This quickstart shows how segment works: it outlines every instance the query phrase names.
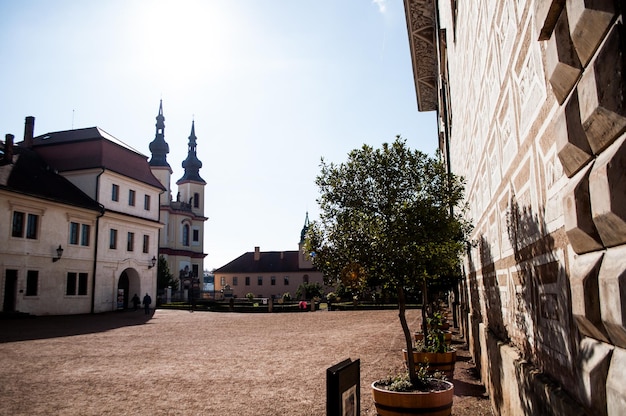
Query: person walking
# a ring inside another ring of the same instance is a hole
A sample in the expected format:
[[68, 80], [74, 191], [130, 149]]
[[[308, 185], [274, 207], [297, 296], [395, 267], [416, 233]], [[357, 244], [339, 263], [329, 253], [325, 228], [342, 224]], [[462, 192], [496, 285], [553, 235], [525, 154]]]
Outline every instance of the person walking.
[[150, 313], [150, 305], [152, 300], [148, 293], [147, 292], [143, 299], [144, 308], [145, 312], [146, 315]]
[[137, 311], [138, 307], [141, 302], [137, 294], [134, 294], [133, 298], [131, 299], [131, 303], [132, 301], [134, 311]]

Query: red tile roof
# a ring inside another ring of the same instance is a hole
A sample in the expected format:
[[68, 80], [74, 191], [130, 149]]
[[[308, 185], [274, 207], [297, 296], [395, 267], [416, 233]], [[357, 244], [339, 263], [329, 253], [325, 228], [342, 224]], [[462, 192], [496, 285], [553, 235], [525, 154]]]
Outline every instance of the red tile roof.
[[312, 268], [303, 269], [299, 268], [299, 251], [272, 251], [270, 252], [259, 252], [260, 256], [259, 260], [254, 260], [254, 252], [248, 252], [225, 265], [215, 270], [214, 273], [240, 273], [244, 274], [267, 273], [288, 273], [310, 271], [316, 270]]
[[33, 149], [45, 159], [47, 163], [59, 171], [72, 171], [96, 168], [104, 168], [163, 190], [165, 189], [158, 179], [151, 172], [146, 156], [114, 137], [98, 127], [91, 127], [82, 129], [53, 132], [36, 137], [33, 141]]

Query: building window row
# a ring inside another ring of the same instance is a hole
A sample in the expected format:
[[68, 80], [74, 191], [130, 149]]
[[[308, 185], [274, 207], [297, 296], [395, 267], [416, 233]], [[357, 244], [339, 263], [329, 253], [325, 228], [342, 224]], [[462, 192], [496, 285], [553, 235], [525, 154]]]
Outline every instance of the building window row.
[[[120, 189], [118, 184], [112, 184], [111, 193], [111, 200], [117, 202], [119, 201]], [[136, 204], [136, 191], [131, 189], [128, 192], [128, 205], [134, 207]], [[144, 196], [144, 210], [150, 211], [151, 207], [151, 199], [150, 195], [146, 194]]]
[[[39, 234], [39, 215], [35, 214], [18, 211], [13, 211], [12, 228], [11, 237], [31, 239], [37, 239]], [[69, 228], [69, 244], [75, 245], [90, 246], [91, 226], [89, 225], [71, 221]]]
[[[251, 286], [251, 280], [250, 276], [246, 276], [244, 279], [245, 286]], [[238, 286], [238, 276], [232, 276], [232, 286]], [[263, 276], [257, 276], [257, 285], [262, 286], [264, 281]], [[276, 276], [270, 276], [270, 285], [275, 286], [277, 281]], [[227, 284], [226, 277], [222, 276], [220, 279], [221, 286], [223, 287]], [[283, 285], [288, 286], [289, 284], [289, 276], [284, 276], [283, 281]], [[307, 284], [308, 282], [308, 275], [305, 275], [304, 279]]]
[[[88, 273], [67, 272], [66, 289], [66, 295], [71, 296], [82, 296], [87, 295], [88, 289]], [[38, 296], [39, 292], [39, 271], [35, 270], [27, 270], [26, 275], [26, 284], [25, 297], [31, 297]], [[7, 270], [7, 275], [10, 274], [17, 277], [18, 270]]]
[[[25, 297], [31, 297], [38, 296], [38, 289], [39, 281], [38, 277], [39, 272], [36, 270], [27, 270], [26, 275], [26, 284]], [[5, 270], [7, 280], [12, 279], [17, 282], [18, 274], [18, 270], [12, 269], [7, 269]]]
[[[109, 249], [113, 250], [117, 249], [118, 243], [118, 230], [111, 228], [109, 234]], [[127, 232], [127, 241], [126, 250], [130, 252], [134, 251], [135, 245], [135, 232]], [[142, 246], [142, 253], [149, 253], [150, 243], [150, 239], [149, 235], [143, 235]]]

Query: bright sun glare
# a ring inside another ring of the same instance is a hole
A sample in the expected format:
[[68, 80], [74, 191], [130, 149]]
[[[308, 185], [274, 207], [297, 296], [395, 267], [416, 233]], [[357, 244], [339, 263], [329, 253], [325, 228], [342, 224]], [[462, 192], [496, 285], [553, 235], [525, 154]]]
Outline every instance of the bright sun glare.
[[227, 62], [228, 21], [223, 12], [211, 3], [195, 0], [187, 1], [152, 1], [150, 7], [137, 9], [137, 18], [132, 22], [134, 38], [138, 40], [137, 51], [138, 66], [151, 70], [159, 82], [173, 81], [187, 83], [220, 70]]

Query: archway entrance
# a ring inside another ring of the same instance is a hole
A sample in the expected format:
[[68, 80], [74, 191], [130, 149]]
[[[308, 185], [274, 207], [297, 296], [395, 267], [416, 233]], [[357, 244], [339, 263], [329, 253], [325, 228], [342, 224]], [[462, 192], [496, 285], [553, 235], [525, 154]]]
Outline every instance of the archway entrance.
[[142, 290], [141, 278], [136, 269], [128, 268], [123, 270], [118, 280], [116, 296], [116, 309], [125, 309], [129, 307], [130, 300], [134, 294], [141, 296]]
[[118, 283], [117, 292], [117, 309], [124, 309], [128, 308], [129, 296], [129, 278], [126, 270], [121, 273]]

